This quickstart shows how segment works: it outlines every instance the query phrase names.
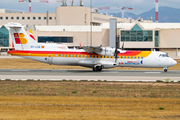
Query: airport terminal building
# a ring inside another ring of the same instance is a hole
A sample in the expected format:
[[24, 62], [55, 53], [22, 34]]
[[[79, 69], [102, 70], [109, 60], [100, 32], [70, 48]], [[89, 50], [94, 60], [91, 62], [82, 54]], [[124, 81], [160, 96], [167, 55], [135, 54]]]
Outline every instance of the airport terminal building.
[[[12, 41], [11, 36], [8, 29], [5, 25], [9, 22], [17, 22], [23, 24], [28, 33], [28, 29], [31, 29], [36, 39], [40, 43], [51, 43], [64, 44], [70, 47], [77, 47], [85, 45], [101, 46], [105, 47], [110, 46], [111, 39], [110, 38], [110, 19], [116, 19], [117, 21], [116, 37], [119, 41], [119, 47], [121, 48], [122, 44], [124, 44], [124, 48], [128, 50], [158, 50], [166, 52], [172, 57], [177, 59], [180, 58], [180, 23], [154, 23], [150, 20], [143, 20], [125, 19], [114, 17], [110, 15], [105, 15], [101, 14], [96, 10], [92, 10], [92, 28], [91, 25], [91, 15], [90, 8], [77, 6], [69, 7], [71, 6], [65, 6], [56, 8], [56, 13], [28, 13], [17, 11], [2, 9], [0, 11], [0, 43], [1, 55], [6, 53], [7, 50], [12, 48]], [[92, 29], [92, 37], [91, 35], [91, 28]], [[91, 37], [93, 38], [91, 42]]]

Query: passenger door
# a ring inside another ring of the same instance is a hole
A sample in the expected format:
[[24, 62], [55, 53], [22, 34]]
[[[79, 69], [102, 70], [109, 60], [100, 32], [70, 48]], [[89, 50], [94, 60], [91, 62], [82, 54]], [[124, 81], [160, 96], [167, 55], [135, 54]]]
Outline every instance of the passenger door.
[[51, 64], [53, 63], [53, 59], [52, 54], [49, 54], [48, 57], [48, 64], [52, 65]]

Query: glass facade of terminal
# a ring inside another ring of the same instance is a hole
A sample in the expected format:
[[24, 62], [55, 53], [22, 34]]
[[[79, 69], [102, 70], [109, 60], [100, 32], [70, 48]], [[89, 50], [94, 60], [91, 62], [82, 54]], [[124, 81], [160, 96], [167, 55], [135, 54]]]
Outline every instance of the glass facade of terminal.
[[153, 40], [153, 31], [149, 30], [142, 30], [137, 24], [130, 30], [122, 30], [121, 33], [121, 41], [132, 42], [152, 42]]
[[155, 31], [155, 47], [159, 47], [159, 31]]
[[73, 43], [73, 37], [45, 37], [39, 36], [38, 39], [39, 44], [40, 43], [44, 43], [48, 42], [53, 43]]
[[0, 29], [0, 47], [9, 47], [9, 33], [8, 29], [4, 26], [3, 25]]

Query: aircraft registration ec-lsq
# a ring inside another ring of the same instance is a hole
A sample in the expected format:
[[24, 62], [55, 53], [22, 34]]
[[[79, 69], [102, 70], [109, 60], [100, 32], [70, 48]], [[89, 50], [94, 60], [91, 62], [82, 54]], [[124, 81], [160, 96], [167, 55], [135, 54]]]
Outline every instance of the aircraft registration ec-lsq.
[[164, 72], [167, 72], [167, 68], [173, 66], [177, 64], [177, 62], [168, 56], [165, 52], [155, 51], [128, 51], [114, 48], [106, 47], [101, 47], [85, 46], [81, 47], [84, 49], [70, 49], [65, 45], [60, 44], [42, 43], [38, 43], [35, 39], [31, 31], [30, 30], [30, 35], [28, 35], [21, 24], [17, 23], [8, 23], [7, 26], [10, 30], [11, 35], [13, 42], [14, 49], [12, 51], [8, 51], [8, 54], [24, 57], [25, 58], [34, 60], [49, 64], [61, 65], [65, 65], [80, 66], [91, 68], [95, 71], [100, 71], [103, 69], [118, 67], [137, 67], [158, 68], [164, 68]]

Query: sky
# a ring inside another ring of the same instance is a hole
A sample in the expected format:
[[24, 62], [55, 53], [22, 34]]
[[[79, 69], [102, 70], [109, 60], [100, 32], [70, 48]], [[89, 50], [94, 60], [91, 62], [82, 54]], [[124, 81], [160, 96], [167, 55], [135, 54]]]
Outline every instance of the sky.
[[[129, 9], [128, 12], [131, 12], [137, 15], [150, 10], [154, 8], [155, 6], [155, 0], [92, 0], [94, 9], [95, 8], [97, 8], [97, 6], [102, 7], [108, 6], [113, 8], [125, 6], [126, 7], [131, 7], [135, 8], [131, 11]], [[30, 11], [29, 10], [29, 4], [28, 2], [20, 3], [19, 0], [0, 0], [0, 9], [7, 9], [18, 10], [26, 12]], [[61, 3], [57, 3], [53, 2], [49, 3], [33, 2], [32, 3], [32, 12], [37, 13], [44, 13], [48, 11], [51, 13], [55, 13], [55, 8], [61, 6]], [[180, 0], [159, 0], [159, 6], [166, 6], [180, 9]], [[99, 12], [106, 13], [113, 13], [111, 12], [117, 13], [121, 12], [121, 9], [113, 9], [109, 10], [103, 10]], [[84, 1], [84, 5], [85, 7], [89, 7], [90, 5], [90, 0], [82, 0]], [[79, 0], [74, 0], [74, 5], [79, 5]], [[70, 0], [67, 0], [68, 6], [70, 6]], [[34, 0], [36, 1], [38, 0]]]

